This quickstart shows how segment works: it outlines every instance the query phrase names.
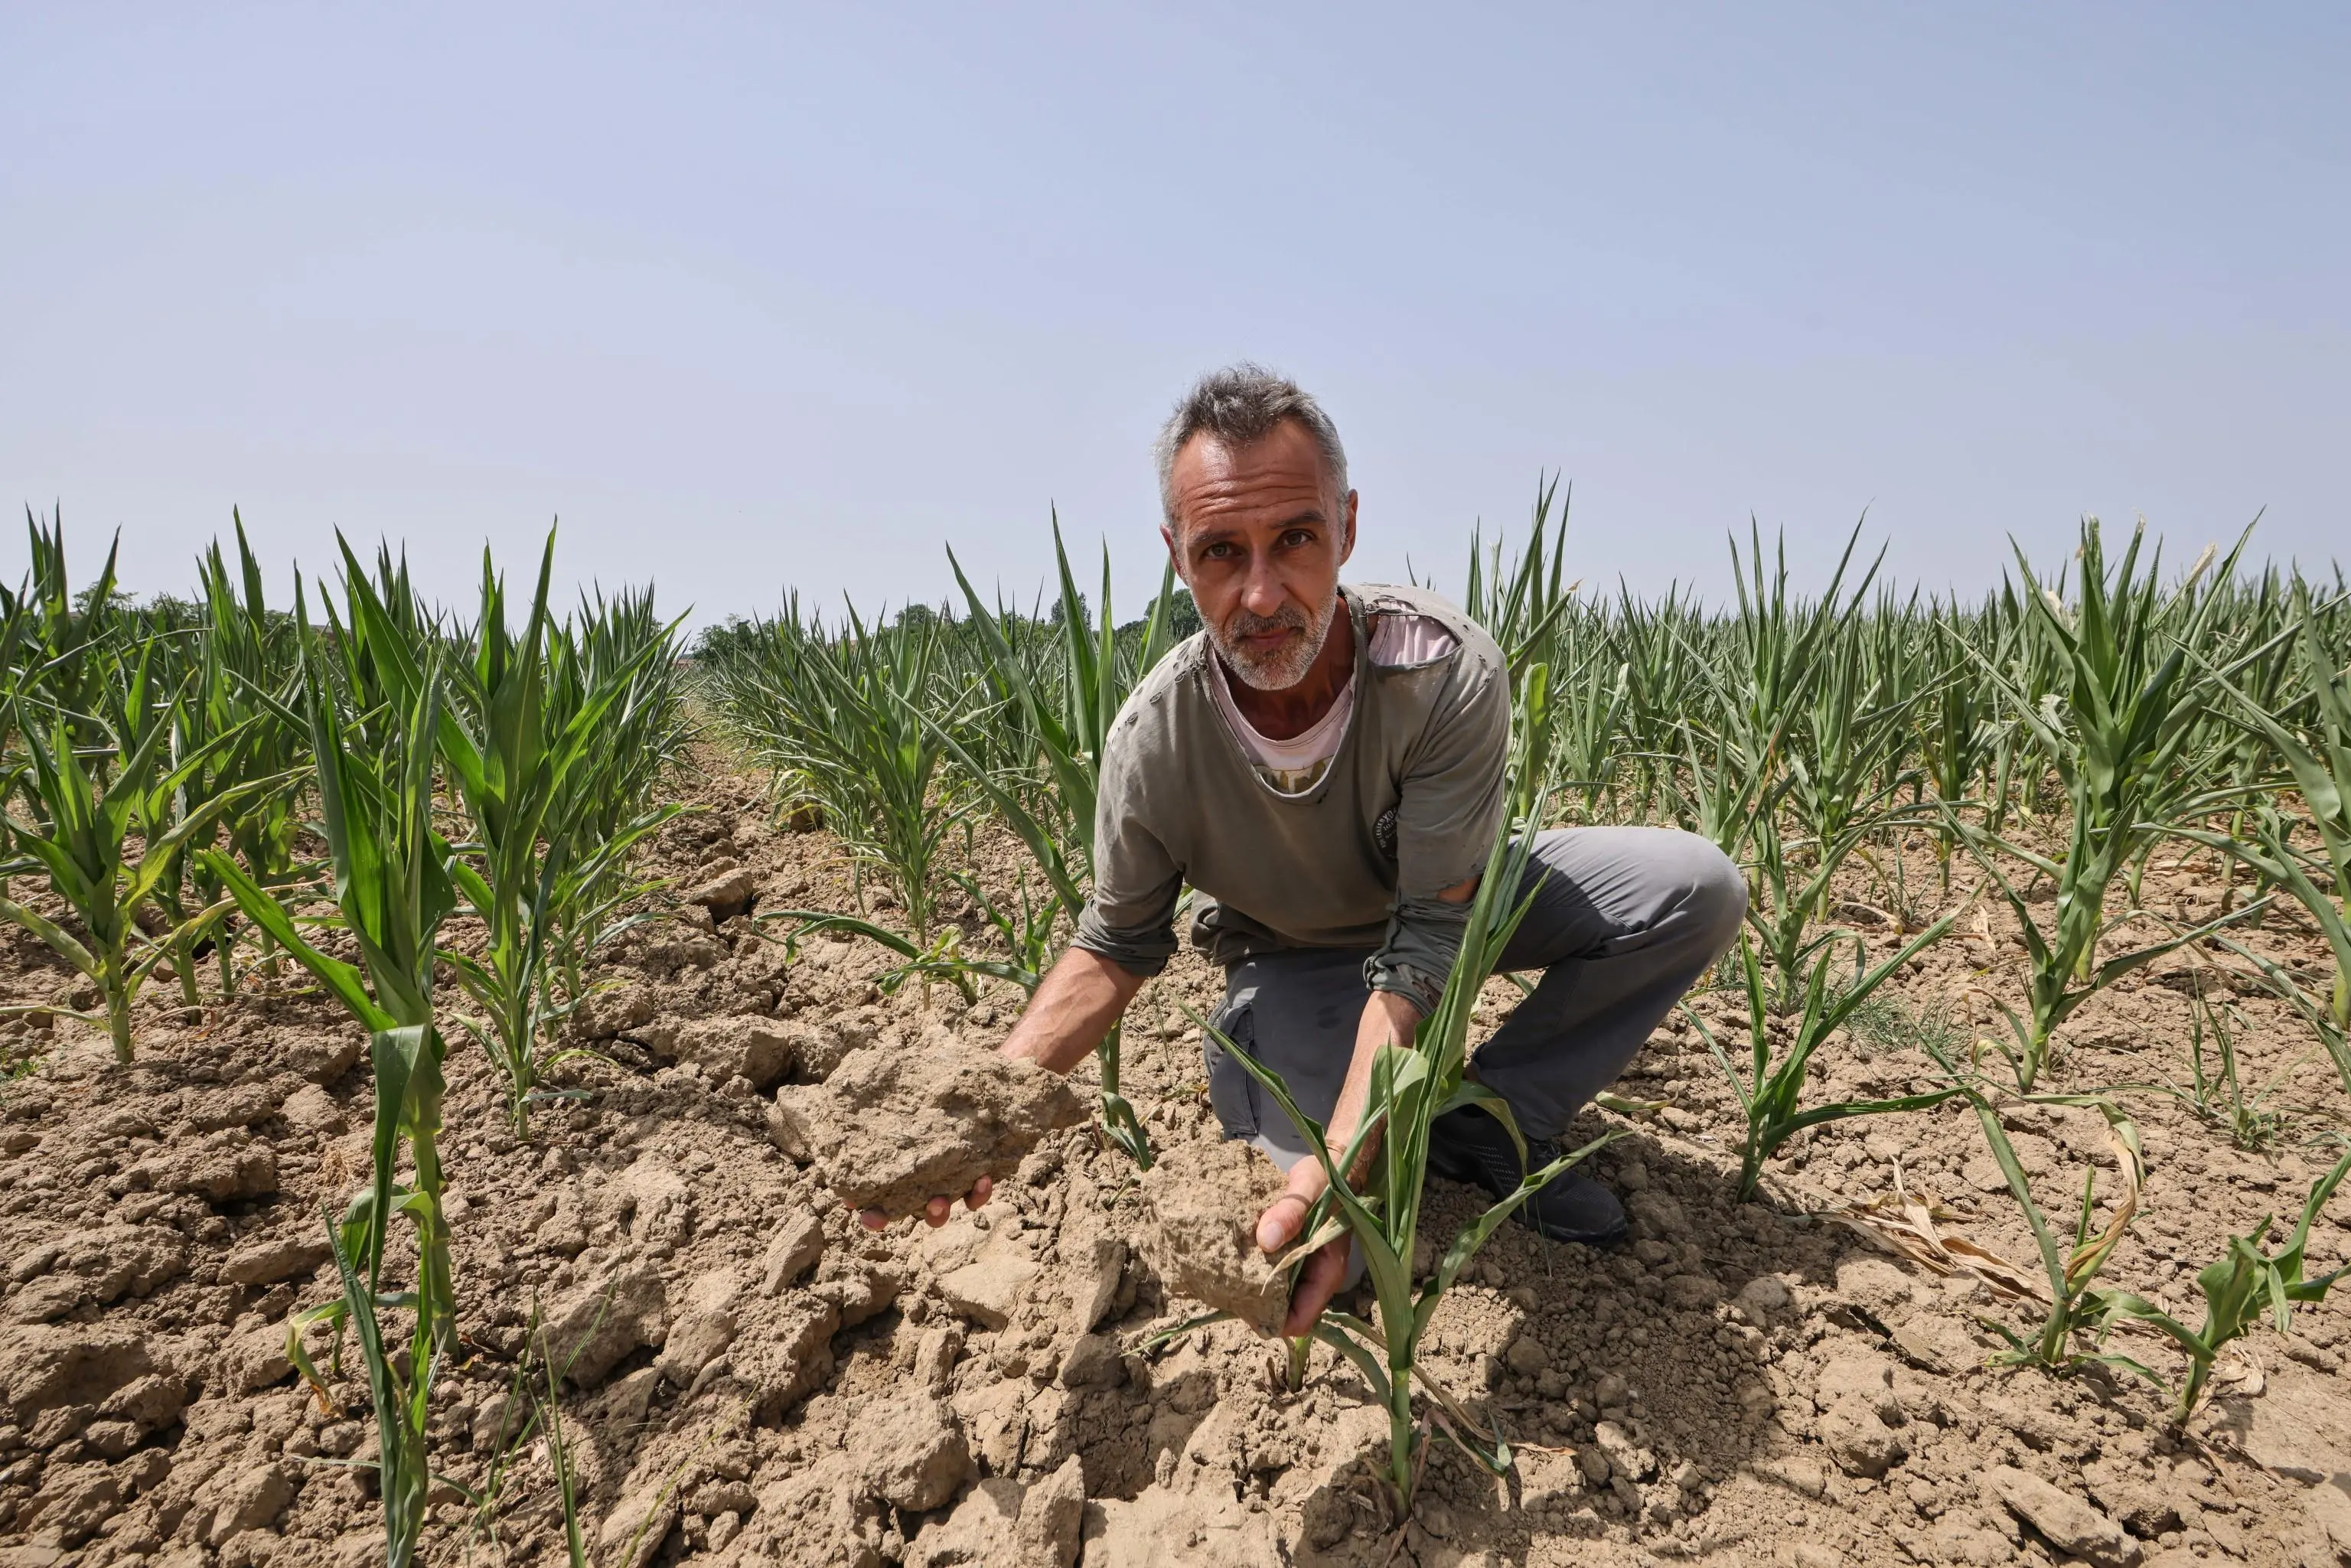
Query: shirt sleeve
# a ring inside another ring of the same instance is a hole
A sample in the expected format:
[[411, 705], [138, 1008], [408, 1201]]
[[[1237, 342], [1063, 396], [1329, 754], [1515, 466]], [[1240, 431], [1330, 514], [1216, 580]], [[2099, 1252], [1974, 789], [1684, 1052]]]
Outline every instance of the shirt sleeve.
[[1093, 884], [1086, 905], [1080, 915], [1072, 945], [1113, 960], [1134, 975], [1146, 978], [1160, 974], [1177, 949], [1174, 918], [1183, 883], [1182, 869], [1149, 826], [1139, 790], [1141, 784], [1130, 764], [1131, 746], [1120, 744], [1132, 731], [1121, 724], [1108, 745], [1097, 793], [1093, 858]]
[[1505, 787], [1510, 715], [1510, 688], [1497, 653], [1475, 643], [1465, 645], [1456, 664], [1456, 691], [1432, 721], [1425, 738], [1407, 764], [1396, 811], [1397, 889], [1383, 946], [1364, 965], [1368, 987], [1406, 995], [1426, 1016], [1436, 1009], [1459, 949], [1469, 913], [1469, 902], [1447, 903], [1437, 895], [1481, 873], [1506, 814]]

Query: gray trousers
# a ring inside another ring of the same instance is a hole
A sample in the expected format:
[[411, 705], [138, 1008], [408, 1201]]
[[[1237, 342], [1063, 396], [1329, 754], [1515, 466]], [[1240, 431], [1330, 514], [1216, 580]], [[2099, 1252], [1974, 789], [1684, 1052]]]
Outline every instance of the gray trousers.
[[[1735, 865], [1708, 840], [1676, 830], [1633, 826], [1547, 830], [1537, 836], [1526, 873], [1535, 900], [1506, 948], [1499, 967], [1506, 972], [1541, 971], [1542, 978], [1472, 1058], [1479, 1080], [1507, 1100], [1522, 1132], [1530, 1137], [1557, 1137], [1589, 1100], [1619, 1074], [1677, 1001], [1734, 940], [1745, 911], [1746, 887]], [[1302, 1111], [1327, 1122], [1343, 1082], [1369, 992], [1362, 974], [1368, 949], [1301, 948], [1267, 954], [1230, 967], [1217, 1025], [1237, 1045], [1280, 1075]], [[1248, 1140], [1286, 1169], [1309, 1154], [1305, 1138], [1280, 1106], [1211, 1040], [1204, 1044], [1211, 1102], [1228, 1137]]]

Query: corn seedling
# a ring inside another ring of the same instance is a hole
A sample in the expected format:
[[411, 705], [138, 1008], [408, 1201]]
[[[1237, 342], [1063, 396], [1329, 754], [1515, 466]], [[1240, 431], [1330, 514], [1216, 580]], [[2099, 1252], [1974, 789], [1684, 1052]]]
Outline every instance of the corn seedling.
[[2332, 889], [2323, 889], [2312, 873], [2312, 862], [2292, 846], [2290, 828], [2275, 813], [2261, 816], [2256, 848], [2237, 836], [2181, 828], [2179, 835], [2229, 854], [2293, 895], [2307, 910], [2333, 951], [2335, 971], [2326, 1012], [2335, 1031], [2351, 1030], [2351, 676], [2326, 645], [2305, 584], [2297, 580], [2293, 590], [2294, 628], [2312, 689], [2309, 695], [2315, 723], [2308, 741], [2279, 723], [2266, 706], [2220, 674], [2214, 678], [2233, 700], [2234, 716], [2262, 737], [2288, 768], [2320, 841], [2321, 855], [2316, 862]]
[[[179, 743], [183, 752], [195, 737], [244, 729], [246, 738], [218, 764], [223, 788], [298, 776], [307, 761], [308, 737], [295, 671], [296, 642], [290, 617], [267, 610], [259, 567], [237, 517], [233, 513], [239, 559], [234, 577], [215, 540], [199, 562], [204, 612], [195, 685], [184, 707], [186, 739]], [[268, 789], [256, 792], [222, 821], [230, 852], [262, 886], [279, 889], [301, 878], [295, 852], [297, 790]], [[225, 918], [213, 931], [220, 988], [224, 998], [235, 990], [235, 930]], [[214, 904], [228, 895], [198, 858], [192, 858], [188, 873], [199, 904]], [[262, 954], [266, 972], [274, 973], [277, 961], [265, 935]]]
[[717, 695], [734, 724], [772, 768], [778, 804], [812, 800], [852, 856], [862, 914], [865, 871], [877, 867], [895, 892], [917, 939], [927, 946], [933, 920], [934, 869], [943, 842], [961, 815], [941, 793], [941, 719], [952, 724], [956, 704], [943, 681], [948, 632], [935, 612], [903, 613], [894, 624], [867, 623], [852, 605], [838, 632], [802, 617], [796, 598], [781, 615], [725, 639], [712, 670]]
[[[1539, 482], [1529, 545], [1506, 569], [1502, 561], [1503, 539], [1498, 535], [1489, 550], [1473, 528], [1462, 609], [1489, 632], [1503, 652], [1515, 682], [1535, 664], [1556, 665], [1558, 636], [1579, 584], [1564, 580], [1565, 533], [1573, 496], [1559, 497], [1559, 478]], [[1558, 504], [1556, 522], [1552, 519], [1554, 499]], [[1546, 756], [1536, 758], [1538, 767], [1549, 761]]]
[[27, 509], [27, 539], [32, 575], [21, 592], [0, 591], [0, 612], [18, 622], [22, 646], [15, 652], [22, 669], [20, 690], [64, 718], [74, 743], [101, 756], [109, 739], [97, 720], [120, 655], [117, 622], [116, 570], [120, 542], [118, 533], [97, 580], [78, 594], [70, 588], [61, 516], [44, 525]]
[[[468, 680], [476, 713], [473, 719], [436, 702], [438, 755], [473, 822], [475, 839], [448, 862], [447, 873], [486, 932], [481, 954], [444, 953], [486, 1020], [465, 1025], [505, 1076], [513, 1126], [524, 1135], [544, 1062], [539, 1047], [552, 903], [575, 854], [578, 821], [558, 819], [557, 810], [585, 777], [600, 774], [602, 719], [661, 643], [643, 643], [634, 663], [622, 663], [560, 716], [550, 711], [547, 648], [556, 633], [546, 608], [556, 538], [549, 532], [529, 609], [519, 637], [507, 627], [505, 588], [486, 550]], [[354, 625], [363, 623], [388, 691], [404, 706], [414, 705], [432, 675], [407, 653], [397, 626], [345, 547]]]
[[2116, 1161], [2121, 1189], [2103, 1227], [2096, 1226], [2095, 1165], [2085, 1172], [2070, 1246], [2064, 1242], [2037, 1200], [1994, 1102], [1948, 1056], [1938, 1056], [1938, 1063], [1977, 1115], [1993, 1157], [2032, 1235], [2043, 1266], [2048, 1293], [2038, 1301], [2046, 1316], [2029, 1339], [1995, 1320], [1982, 1320], [2011, 1346], [1999, 1359], [2003, 1364], [2034, 1364], [2059, 1371], [2085, 1360], [2112, 1364], [2116, 1358], [2101, 1351], [2082, 1352], [2074, 1343], [2077, 1335], [2095, 1332], [2104, 1307], [2096, 1280], [2122, 1239], [2138, 1204], [2146, 1170], [2135, 1123], [2112, 1101], [2100, 1095], [2024, 1095], [2026, 1103], [2095, 1109], [2107, 1123], [2109, 1148]]
[[[1361, 1249], [1376, 1302], [1376, 1322], [1328, 1311], [1311, 1332], [1353, 1364], [1387, 1412], [1390, 1425], [1389, 1483], [1399, 1514], [1409, 1511], [1425, 1438], [1413, 1412], [1412, 1389], [1422, 1341], [1445, 1295], [1495, 1228], [1536, 1192], [1610, 1140], [1609, 1134], [1527, 1173], [1518, 1189], [1484, 1211], [1453, 1238], [1429, 1277], [1415, 1289], [1411, 1270], [1424, 1197], [1431, 1122], [1445, 1111], [1477, 1104], [1497, 1117], [1525, 1153], [1506, 1102], [1465, 1076], [1468, 1038], [1478, 994], [1530, 904], [1523, 891], [1534, 822], [1540, 820], [1542, 797], [1527, 771], [1526, 723], [1520, 723], [1514, 797], [1523, 830], [1498, 838], [1470, 906], [1460, 948], [1437, 1009], [1420, 1024], [1412, 1045], [1384, 1044], [1374, 1059], [1363, 1120], [1342, 1152], [1330, 1148], [1323, 1127], [1298, 1105], [1280, 1079], [1196, 1014], [1194, 1019], [1267, 1091], [1301, 1131], [1330, 1184], [1307, 1218], [1303, 1239], [1285, 1257], [1290, 1264], [1343, 1237]], [[1466, 1412], [1432, 1385], [1440, 1407], [1433, 1423], [1498, 1474], [1512, 1463], [1507, 1438], [1482, 1434]], [[1360, 1194], [1353, 1184], [1367, 1158], [1372, 1166]], [[1539, 701], [1542, 680], [1522, 683]]]
[[407, 1355], [411, 1375], [403, 1378], [385, 1342], [378, 1308], [382, 1301], [376, 1281], [364, 1271], [364, 1261], [348, 1224], [339, 1225], [328, 1215], [324, 1217], [342, 1294], [341, 1301], [366, 1376], [377, 1426], [377, 1481], [382, 1506], [387, 1568], [405, 1568], [413, 1561], [428, 1520], [428, 1500], [432, 1484], [427, 1422], [432, 1391], [441, 1363], [442, 1348], [434, 1343], [420, 1311]]
[[45, 716], [28, 712], [21, 696], [13, 716], [29, 764], [28, 793], [40, 808], [40, 821], [13, 824], [15, 846], [47, 874], [50, 889], [81, 925], [79, 936], [15, 900], [0, 898], [0, 915], [29, 931], [86, 977], [97, 991], [116, 1061], [132, 1061], [131, 1005], [152, 971], [185, 940], [186, 932], [218, 916], [209, 910], [161, 943], [147, 943], [136, 918], [186, 845], [239, 800], [236, 793], [221, 794], [177, 816], [166, 832], [148, 840], [135, 863], [125, 852], [133, 833], [169, 816], [164, 802], [237, 737], [235, 732], [216, 737], [165, 768], [169, 725], [151, 723], [144, 734], [115, 753], [119, 759], [102, 786], [86, 770], [68, 717], [53, 710]]
[[[2196, 790], [2182, 752], [2217, 687], [2213, 674], [2192, 667], [2187, 650], [2201, 641], [2220, 594], [2195, 592], [2210, 553], [2170, 595], [2159, 591], [2159, 553], [2139, 570], [2139, 533], [2109, 573], [2095, 520], [2083, 524], [2077, 603], [2069, 607], [2017, 551], [2031, 643], [2055, 671], [2055, 680], [2041, 687], [2022, 664], [2004, 669], [1976, 653], [1979, 666], [2049, 762], [2065, 790], [2071, 811], [2068, 842], [2058, 859], [1949, 814], [2019, 922], [2030, 961], [2029, 1004], [2023, 1014], [2000, 1002], [2014, 1040], [2011, 1058], [2020, 1089], [2031, 1092], [2046, 1065], [2053, 1032], [2087, 998], [2122, 975], [2212, 931], [2246, 912], [2105, 958], [2100, 945], [2133, 915], [2107, 916], [2107, 894], [2114, 879], [2170, 824], [2202, 815], [2226, 803], [2228, 793]], [[2053, 917], [2045, 931], [2024, 891], [1999, 862], [2002, 857], [2019, 861], [2056, 886]], [[2225, 580], [2244, 545], [2242, 537], [2219, 568]]]
[[[427, 663], [396, 725], [378, 725], [382, 751], [364, 758], [323, 679], [306, 628], [301, 670], [323, 829], [331, 856], [339, 917], [332, 923], [359, 950], [357, 966], [329, 955], [308, 942], [272, 893], [216, 850], [204, 855], [248, 917], [323, 984], [370, 1033], [375, 1098], [371, 1185], [354, 1199], [340, 1223], [341, 1238], [375, 1309], [389, 1305], [413, 1306], [418, 1341], [444, 1354], [455, 1345], [455, 1304], [438, 1147], [444, 1092], [444, 1044], [434, 1020], [436, 936], [456, 903], [448, 871], [453, 851], [434, 826], [434, 768], [444, 687], [436, 666]], [[382, 1290], [385, 1256], [393, 1218], [405, 1217], [415, 1228], [418, 1254], [413, 1291], [387, 1298]], [[315, 1382], [298, 1335], [308, 1322], [349, 1315], [346, 1301], [289, 1318], [288, 1353]], [[396, 1179], [403, 1146], [413, 1169], [413, 1186]], [[389, 1427], [398, 1413], [379, 1404], [379, 1420]]]
[[[1028, 663], [1005, 633], [1006, 615], [989, 612], [950, 550], [949, 558], [1002, 706], [1019, 714], [1049, 783], [1044, 810], [1031, 810], [1017, 782], [983, 765], [959, 739], [935, 722], [932, 727], [974, 783], [1032, 853], [1069, 921], [1074, 925], [1091, 883], [1097, 796], [1103, 753], [1118, 714], [1134, 685], [1167, 650], [1166, 614], [1175, 584], [1171, 562], [1133, 653], [1121, 649], [1113, 612], [1108, 551], [1104, 549], [1099, 616], [1092, 621], [1075, 582], [1055, 518], [1053, 529], [1061, 596], [1059, 681], [1050, 681]], [[1147, 1135], [1120, 1085], [1120, 1030], [1114, 1027], [1096, 1049], [1104, 1134], [1144, 1169], [1153, 1161]], [[1039, 922], [1024, 911], [1022, 930], [1033, 947]], [[1013, 928], [1001, 911], [991, 910], [991, 920], [1008, 936]], [[1048, 910], [1042, 925], [1050, 932], [1053, 917]]]
[[[1957, 915], [1945, 916], [1874, 967], [1867, 967], [1860, 938], [1848, 931], [1823, 940], [1805, 977], [1802, 1007], [1791, 1025], [1777, 1017], [1753, 941], [1742, 931], [1738, 947], [1750, 1014], [1750, 1052], [1745, 1072], [1735, 1066], [1712, 1030], [1696, 1011], [1685, 1009], [1736, 1094], [1746, 1120], [1738, 1193], [1744, 1198], [1755, 1193], [1764, 1162], [1790, 1138], [1810, 1127], [1860, 1115], [1920, 1110], [1940, 1104], [1959, 1092], [1948, 1087], [1902, 1096], [1802, 1107], [1802, 1095], [1813, 1056], [1835, 1031], [1848, 1025], [1885, 981], [1950, 929]], [[1831, 972], [1840, 939], [1853, 942], [1856, 959], [1852, 977], [1834, 984]], [[1772, 1045], [1775, 1029], [1786, 1030], [1786, 1042], [1774, 1060]]]
[[[2279, 1333], [2290, 1332], [2294, 1306], [2319, 1301], [2347, 1270], [2337, 1270], [2313, 1279], [2304, 1276], [2309, 1232], [2319, 1212], [2351, 1169], [2351, 1154], [2346, 1154], [2312, 1186], [2299, 1220], [2283, 1248], [2273, 1255], [2261, 1250], [2272, 1231], [2273, 1219], [2265, 1217], [2247, 1236], [2231, 1238], [2223, 1257], [2200, 1270], [2196, 1280], [2206, 1307], [2203, 1327], [2192, 1331], [2157, 1305], [2128, 1292], [2100, 1291], [2095, 1298], [2100, 1343], [2116, 1326], [2127, 1323], [2147, 1324], [2169, 1339], [2189, 1359], [2189, 1368], [2178, 1391], [2172, 1418], [2184, 1425], [2198, 1406], [2221, 1349], [2245, 1335], [2267, 1315]], [[2134, 1358], [2108, 1354], [2102, 1360], [2134, 1372], [2160, 1387], [2166, 1385], [2158, 1375]]]

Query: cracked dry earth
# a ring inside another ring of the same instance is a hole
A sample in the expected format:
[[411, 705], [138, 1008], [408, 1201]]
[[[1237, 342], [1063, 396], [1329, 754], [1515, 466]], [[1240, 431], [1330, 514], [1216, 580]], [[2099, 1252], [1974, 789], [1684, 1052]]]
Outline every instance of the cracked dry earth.
[[[541, 1107], [528, 1143], [509, 1134], [486, 1061], [453, 1040], [445, 1143], [465, 1355], [436, 1390], [437, 1469], [476, 1490], [519, 1416], [509, 1395], [533, 1311], [573, 1359], [563, 1408], [596, 1564], [1442, 1564], [2335, 1563], [2351, 1549], [2351, 1429], [2341, 1309], [2331, 1304], [2225, 1358], [2219, 1396], [2186, 1434], [2167, 1429], [2161, 1395], [2135, 1382], [1990, 1369], [1979, 1313], [2022, 1321], [1969, 1274], [1937, 1278], [1824, 1215], [1904, 1184], [1946, 1206], [1949, 1227], [2021, 1263], [2033, 1255], [1970, 1117], [1953, 1111], [1823, 1128], [1778, 1162], [1761, 1202], [1734, 1200], [1736, 1109], [1685, 1018], [1660, 1030], [1621, 1089], [1647, 1111], [1586, 1118], [1626, 1133], [1597, 1162], [1635, 1216], [1635, 1240], [1603, 1254], [1503, 1227], [1437, 1316], [1428, 1374], [1518, 1443], [1515, 1472], [1494, 1479], [1440, 1442], [1404, 1530], [1381, 1501], [1384, 1423], [1347, 1365], [1318, 1348], [1301, 1391], [1282, 1391], [1270, 1346], [1232, 1322], [1146, 1351], [1148, 1331], [1191, 1314], [1135, 1246], [1145, 1200], [1121, 1155], [1053, 1112], [967, 1156], [1010, 1162], [992, 1204], [940, 1228], [862, 1232], [818, 1174], [860, 1178], [803, 1110], [864, 1053], [951, 1055], [1000, 1040], [1018, 994], [880, 993], [872, 946], [817, 936], [792, 957], [745, 916], [764, 907], [852, 907], [847, 862], [827, 835], [776, 826], [752, 781], [705, 752], [705, 813], [669, 829], [654, 862], [688, 896], [615, 949], [559, 1079], [587, 1097]], [[7, 1024], [0, 1157], [0, 1568], [143, 1563], [227, 1568], [381, 1561], [370, 1476], [365, 1396], [348, 1364], [323, 1402], [300, 1386], [282, 1352], [287, 1314], [332, 1295], [320, 1218], [365, 1173], [370, 1090], [355, 1030], [328, 1000], [283, 982], [183, 1019], [160, 983], [141, 1004], [140, 1062], [118, 1069], [82, 1026]], [[2330, 1153], [2304, 1141], [2346, 1122], [2343, 1090], [2274, 1004], [2247, 996], [2246, 1070], [2289, 1120], [2269, 1153], [2245, 1153], [2164, 1095], [2135, 1095], [2152, 1174], [2111, 1278], [2185, 1310], [2195, 1270], [2265, 1212], [2291, 1211]], [[1189, 954], [1142, 993], [1127, 1032], [1126, 1087], [1162, 1148], [1186, 1152], [1216, 1136], [1185, 1005], [1212, 1005], [1217, 979]], [[2077, 1086], [2183, 1076], [2188, 990], [2213, 977], [2179, 967], [2125, 983], [2071, 1026], [2062, 1079]], [[423, 1562], [553, 1563], [565, 1555], [545, 1448], [516, 1452], [489, 1530], [444, 1487]], [[1996, 910], [1926, 956], [1900, 983], [1914, 1017], [1984, 1028], [1987, 993], [2016, 994], [2018, 953]], [[2015, 1140], [2047, 1203], [2062, 1207], [2105, 1152], [2088, 1113], [2016, 1107]], [[1896, 1039], [1852, 1039], [1829, 1051], [1818, 1095], [1893, 1092], [1924, 1064]], [[18, 935], [0, 943], [10, 1000], [66, 996], [70, 977]], [[2204, 865], [2159, 867], [2147, 899], [2191, 915], [2219, 895]], [[2277, 915], [2252, 939], [2294, 963], [2314, 964], [2309, 934]], [[1426, 1232], [1443, 1237], [1472, 1212], [1471, 1194], [1437, 1183]], [[1727, 993], [1693, 1001], [1736, 1051], [1744, 1013]], [[2346, 1230], [2330, 1218], [2314, 1236], [2314, 1268], [2346, 1259]], [[981, 873], [1008, 886], [1013, 854], [983, 836]]]

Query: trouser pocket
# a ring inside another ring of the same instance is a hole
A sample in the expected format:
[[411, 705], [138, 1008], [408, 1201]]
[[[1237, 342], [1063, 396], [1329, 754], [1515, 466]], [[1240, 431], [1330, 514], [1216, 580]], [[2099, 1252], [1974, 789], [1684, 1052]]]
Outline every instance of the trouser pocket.
[[[1228, 1139], [1255, 1139], [1259, 1127], [1251, 1092], [1252, 1082], [1245, 1068], [1209, 1034], [1203, 1033], [1203, 1055], [1207, 1079], [1210, 1104]], [[1253, 991], [1246, 991], [1220, 1006], [1210, 1020], [1215, 1029], [1245, 1051], [1255, 1052]]]

